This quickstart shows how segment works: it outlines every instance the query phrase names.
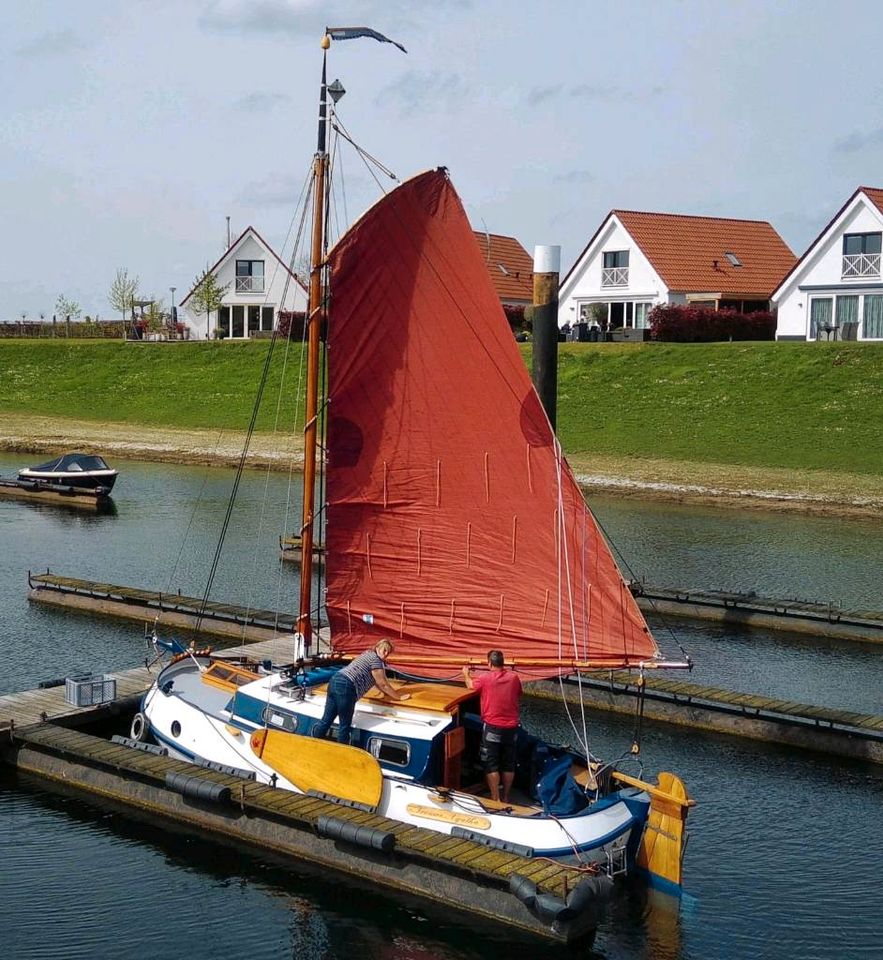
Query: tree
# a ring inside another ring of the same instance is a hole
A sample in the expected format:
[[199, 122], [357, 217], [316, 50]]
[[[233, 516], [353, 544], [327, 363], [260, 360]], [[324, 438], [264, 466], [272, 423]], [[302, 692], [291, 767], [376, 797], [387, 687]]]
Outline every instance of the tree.
[[150, 304], [144, 316], [147, 325], [147, 329], [152, 333], [157, 333], [161, 331], [167, 319], [164, 304], [161, 299], [151, 299]]
[[73, 320], [78, 320], [82, 312], [80, 305], [76, 301], [67, 299], [63, 294], [59, 294], [57, 298], [55, 307], [56, 313], [60, 318], [69, 318]]
[[196, 279], [193, 290], [190, 296], [192, 308], [196, 313], [206, 312], [206, 338], [210, 339], [210, 315], [221, 307], [229, 284], [220, 285], [208, 265], [201, 275]]
[[135, 298], [138, 291], [139, 280], [136, 276], [129, 278], [126, 268], [119, 268], [108, 293], [108, 300], [113, 308], [120, 311], [124, 321], [132, 310]]

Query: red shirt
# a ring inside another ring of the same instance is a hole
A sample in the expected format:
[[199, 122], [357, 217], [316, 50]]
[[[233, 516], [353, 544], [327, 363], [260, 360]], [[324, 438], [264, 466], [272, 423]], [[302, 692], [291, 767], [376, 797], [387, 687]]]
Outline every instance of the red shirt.
[[473, 680], [473, 689], [480, 691], [481, 718], [485, 723], [504, 728], [513, 728], [519, 726], [519, 701], [522, 690], [522, 686], [519, 676], [512, 670], [494, 670]]

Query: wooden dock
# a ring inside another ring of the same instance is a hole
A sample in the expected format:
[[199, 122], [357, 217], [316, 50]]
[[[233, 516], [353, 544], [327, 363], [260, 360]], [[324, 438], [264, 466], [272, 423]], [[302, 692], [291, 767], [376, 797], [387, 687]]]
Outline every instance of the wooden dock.
[[70, 508], [104, 512], [113, 512], [115, 507], [111, 498], [106, 495], [99, 495], [67, 486], [53, 489], [51, 485], [0, 478], [0, 496], [15, 499]]
[[48, 571], [44, 574], [28, 574], [28, 600], [78, 611], [179, 629], [191, 632], [198, 630], [199, 634], [248, 642], [270, 641], [281, 633], [292, 633], [296, 625], [295, 615], [211, 601], [204, 604], [202, 598], [66, 577], [58, 576]]
[[[113, 705], [79, 708], [64, 703], [63, 687], [0, 697], [0, 759], [22, 772], [50, 782], [59, 789], [83, 791], [104, 802], [172, 820], [183, 828], [214, 833], [228, 842], [243, 843], [301, 860], [382, 887], [543, 938], [569, 943], [592, 938], [599, 914], [594, 907], [576, 917], [564, 914], [554, 922], [509, 891], [513, 877], [529, 880], [556, 910], [562, 910], [568, 894], [587, 874], [576, 868], [546, 860], [530, 859], [472, 841], [420, 828], [325, 799], [292, 793], [111, 742], [76, 728], [104, 717]], [[323, 835], [323, 816], [393, 837], [382, 850]], [[169, 774], [182, 774], [222, 788], [217, 800], [195, 800], [182, 794], [166, 781]], [[144, 692], [154, 676], [144, 668], [116, 673], [118, 694], [130, 703]], [[284, 660], [290, 645], [284, 638], [249, 648], [258, 656]]]
[[883, 643], [883, 611], [845, 610], [839, 604], [763, 597], [753, 592], [737, 592], [658, 587], [632, 580], [629, 586], [641, 609], [645, 612], [803, 634], [829, 639], [842, 639]]
[[[645, 678], [644, 718], [690, 728], [743, 737], [883, 764], [883, 716], [828, 708], [659, 677], [652, 674]], [[638, 675], [625, 672], [612, 672], [565, 682], [565, 694], [570, 702], [584, 704], [591, 709], [633, 715], [640, 690]], [[548, 699], [560, 699], [561, 688], [557, 682], [542, 681], [528, 684], [526, 692]]]

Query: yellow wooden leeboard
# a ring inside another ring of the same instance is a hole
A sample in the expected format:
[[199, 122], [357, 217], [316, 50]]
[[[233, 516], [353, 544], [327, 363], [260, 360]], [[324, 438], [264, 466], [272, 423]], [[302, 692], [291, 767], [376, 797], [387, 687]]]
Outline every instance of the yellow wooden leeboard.
[[459, 826], [485, 830], [490, 828], [491, 824], [488, 818], [476, 815], [431, 807], [418, 804], [408, 804], [406, 809], [409, 814], [417, 817], [450, 823]]
[[669, 772], [661, 772], [658, 776], [659, 788], [651, 793], [651, 807], [645, 832], [637, 861], [651, 873], [663, 878], [680, 887], [682, 879], [682, 863], [684, 847], [685, 819], [692, 802], [688, 798], [684, 784], [678, 777]]
[[335, 797], [376, 807], [380, 802], [383, 783], [382, 770], [377, 760], [364, 750], [332, 741], [309, 737], [283, 731], [262, 729], [252, 734], [250, 742], [252, 751], [270, 767], [305, 793], [311, 790], [317, 790]]

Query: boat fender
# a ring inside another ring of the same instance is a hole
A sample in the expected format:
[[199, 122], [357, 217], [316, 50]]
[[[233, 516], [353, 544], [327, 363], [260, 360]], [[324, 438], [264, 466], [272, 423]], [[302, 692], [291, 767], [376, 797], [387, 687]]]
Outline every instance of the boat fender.
[[168, 752], [167, 748], [156, 744], [143, 742], [135, 739], [118, 735], [114, 735], [111, 739], [112, 743], [124, 746], [157, 756], [168, 756]]
[[145, 741], [149, 733], [149, 723], [143, 713], [138, 711], [133, 718], [130, 730], [131, 739], [137, 741]]
[[526, 877], [517, 873], [513, 873], [510, 877], [509, 888], [511, 893], [530, 910], [533, 912], [535, 901], [537, 894], [537, 888], [535, 883]]
[[607, 874], [600, 874], [595, 876], [585, 877], [568, 894], [566, 900], [567, 907], [573, 910], [576, 915], [581, 914], [590, 907], [609, 901], [613, 891], [613, 882]]
[[355, 809], [369, 813], [374, 813], [377, 807], [349, 799], [338, 797], [316, 789], [311, 789], [307, 791], [307, 796], [313, 797], [345, 807]]
[[455, 837], [476, 842], [485, 846], [526, 858], [532, 858], [535, 854], [535, 848], [489, 836], [455, 825], [451, 830], [451, 835]]
[[38, 689], [48, 689], [65, 685], [67, 679], [62, 677], [49, 680], [40, 681], [38, 685]]
[[195, 757], [193, 761], [196, 765], [230, 776], [246, 780], [256, 780], [256, 772], [201, 758]]
[[565, 904], [564, 900], [554, 894], [546, 893], [538, 893], [535, 898], [532, 912], [540, 921], [551, 925], [570, 921], [576, 916], [576, 912]]
[[333, 840], [339, 840], [370, 849], [379, 850], [385, 853], [390, 853], [395, 849], [396, 837], [392, 832], [363, 826], [329, 815], [321, 815], [317, 821], [316, 829], [319, 835]]
[[177, 772], [167, 772], [165, 779], [166, 787], [186, 797], [201, 801], [221, 803], [229, 802], [231, 795], [231, 790], [229, 786], [203, 779], [199, 777]]

